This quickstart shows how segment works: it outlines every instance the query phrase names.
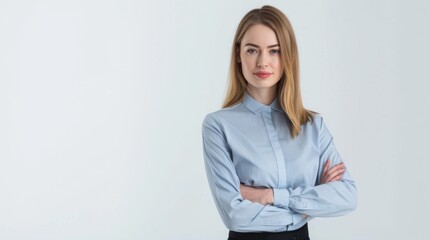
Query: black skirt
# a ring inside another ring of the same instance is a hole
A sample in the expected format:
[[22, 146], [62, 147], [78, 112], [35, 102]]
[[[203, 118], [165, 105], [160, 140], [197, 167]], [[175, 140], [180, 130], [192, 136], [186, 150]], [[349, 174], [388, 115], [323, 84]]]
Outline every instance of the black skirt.
[[277, 232], [269, 232], [247, 233], [243, 233], [231, 231], [229, 232], [229, 236], [228, 240], [310, 240], [308, 232], [308, 227], [306, 223], [304, 226], [296, 230], [291, 231]]

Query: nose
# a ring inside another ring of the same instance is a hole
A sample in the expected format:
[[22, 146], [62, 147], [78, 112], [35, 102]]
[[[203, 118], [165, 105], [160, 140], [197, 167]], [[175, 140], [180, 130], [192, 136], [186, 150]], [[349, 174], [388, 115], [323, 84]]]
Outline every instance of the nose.
[[268, 66], [268, 62], [267, 64], [268, 59], [265, 53], [263, 52], [259, 54], [257, 61], [257, 67], [261, 68], [266, 67]]

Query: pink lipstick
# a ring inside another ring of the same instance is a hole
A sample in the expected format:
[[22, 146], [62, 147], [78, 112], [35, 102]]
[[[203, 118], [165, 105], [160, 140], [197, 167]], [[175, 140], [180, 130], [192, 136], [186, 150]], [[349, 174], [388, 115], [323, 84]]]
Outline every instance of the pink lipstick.
[[259, 72], [255, 72], [254, 75], [255, 75], [259, 78], [260, 78], [264, 79], [269, 77], [273, 74], [271, 72], [263, 71], [257, 71]]

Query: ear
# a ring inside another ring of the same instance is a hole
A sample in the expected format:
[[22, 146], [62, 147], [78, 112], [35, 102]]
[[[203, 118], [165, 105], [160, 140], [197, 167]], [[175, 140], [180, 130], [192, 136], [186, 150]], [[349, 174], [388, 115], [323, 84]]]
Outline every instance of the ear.
[[237, 57], [237, 62], [240, 63], [241, 63], [241, 61], [240, 57]]

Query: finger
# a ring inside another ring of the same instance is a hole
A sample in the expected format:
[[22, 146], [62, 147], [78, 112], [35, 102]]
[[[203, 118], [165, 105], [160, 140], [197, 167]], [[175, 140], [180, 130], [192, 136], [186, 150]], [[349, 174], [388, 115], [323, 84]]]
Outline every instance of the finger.
[[342, 169], [346, 167], [345, 166], [344, 163], [340, 163], [334, 166], [330, 169], [328, 170], [327, 175], [328, 175], [334, 172]]
[[343, 174], [340, 174], [336, 176], [328, 181], [326, 182], [333, 182], [341, 180], [343, 176]]
[[325, 182], [328, 182], [337, 175], [342, 173], [343, 169], [344, 168], [336, 167], [332, 169], [328, 171], [329, 172], [325, 174], [324, 177]]
[[328, 159], [325, 163], [324, 168], [323, 166], [322, 177], [320, 178], [324, 179], [326, 177], [327, 173], [329, 170], [330, 164], [330, 160]]
[[326, 179], [330, 179], [329, 180], [336, 176], [336, 175], [344, 173], [345, 169], [346, 168], [336, 168], [331, 170], [327, 173], [326, 178]]
[[333, 179], [340, 175], [341, 175], [341, 178], [344, 173], [346, 169], [345, 168], [339, 169], [333, 172], [328, 175], [327, 174], [326, 181], [327, 182], [333, 181]]
[[326, 177], [327, 177], [327, 173], [329, 169], [330, 165], [330, 160], [328, 159], [325, 163], [323, 167], [323, 168], [320, 180], [321, 183], [325, 183]]
[[323, 170], [324, 171], [322, 172], [326, 174], [328, 171], [330, 167], [330, 160], [328, 159], [325, 163]]

